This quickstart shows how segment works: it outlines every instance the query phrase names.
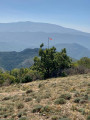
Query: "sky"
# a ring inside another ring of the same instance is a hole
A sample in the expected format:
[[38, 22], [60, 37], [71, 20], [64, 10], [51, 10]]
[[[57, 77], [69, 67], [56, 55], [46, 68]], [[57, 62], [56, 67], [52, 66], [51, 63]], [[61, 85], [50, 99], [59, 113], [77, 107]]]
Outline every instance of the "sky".
[[90, 0], [0, 0], [0, 23], [16, 22], [21, 21], [25, 21], [40, 22], [56, 24], [62, 26], [69, 28], [71, 28], [79, 30], [90, 33]]

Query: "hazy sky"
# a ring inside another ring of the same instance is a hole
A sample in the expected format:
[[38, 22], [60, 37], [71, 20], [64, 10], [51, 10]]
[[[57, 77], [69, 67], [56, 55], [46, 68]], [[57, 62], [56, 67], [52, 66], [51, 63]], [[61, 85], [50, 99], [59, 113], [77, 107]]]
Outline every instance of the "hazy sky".
[[90, 0], [0, 0], [0, 23], [9, 22], [22, 21], [26, 21], [43, 22], [57, 24], [63, 26], [71, 28], [74, 28], [80, 30], [85, 31], [90, 33]]

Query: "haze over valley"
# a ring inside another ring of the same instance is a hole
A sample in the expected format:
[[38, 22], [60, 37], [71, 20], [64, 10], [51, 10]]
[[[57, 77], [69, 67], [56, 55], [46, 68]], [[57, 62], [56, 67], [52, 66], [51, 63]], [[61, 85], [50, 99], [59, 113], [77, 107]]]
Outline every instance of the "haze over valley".
[[24, 22], [8, 23], [0, 23], [0, 51], [21, 51], [27, 48], [39, 48], [40, 44], [43, 43], [44, 43], [46, 47], [48, 43], [48, 37], [50, 37], [54, 40], [50, 41], [50, 46], [63, 43], [68, 44], [66, 43], [70, 44], [75, 43], [80, 45], [88, 49], [90, 49], [90, 34], [88, 33], [87, 33], [72, 29], [63, 27], [58, 25], [46, 23], [31, 22], [27, 21], [28, 22]]

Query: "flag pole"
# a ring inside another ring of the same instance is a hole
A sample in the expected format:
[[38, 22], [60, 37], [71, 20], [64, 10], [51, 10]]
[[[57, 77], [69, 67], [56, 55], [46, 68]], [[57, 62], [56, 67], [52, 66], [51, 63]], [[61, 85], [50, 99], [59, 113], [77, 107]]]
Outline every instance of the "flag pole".
[[48, 50], [49, 48], [49, 36], [48, 38]]

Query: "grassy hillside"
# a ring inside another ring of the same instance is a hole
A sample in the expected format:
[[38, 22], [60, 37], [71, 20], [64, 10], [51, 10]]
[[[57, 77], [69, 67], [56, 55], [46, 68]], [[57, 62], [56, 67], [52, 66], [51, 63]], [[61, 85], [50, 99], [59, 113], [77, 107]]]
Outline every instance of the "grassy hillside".
[[55, 78], [41, 81], [37, 81], [25, 84], [22, 84], [7, 86], [0, 87], [0, 120], [4, 118], [6, 120], [50, 120], [90, 120], [90, 118], [88, 119], [90, 112], [90, 74], [86, 75], [79, 75], [61, 78]]

